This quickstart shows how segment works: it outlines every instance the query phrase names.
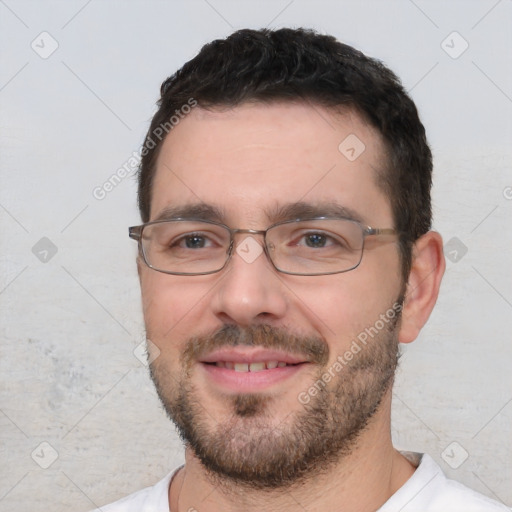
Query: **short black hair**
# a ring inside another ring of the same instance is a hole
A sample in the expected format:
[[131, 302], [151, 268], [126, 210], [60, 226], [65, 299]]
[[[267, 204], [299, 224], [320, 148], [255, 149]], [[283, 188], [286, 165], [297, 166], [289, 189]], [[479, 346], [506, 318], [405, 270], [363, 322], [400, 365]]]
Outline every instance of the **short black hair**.
[[353, 110], [380, 132], [386, 151], [384, 168], [377, 177], [379, 185], [390, 200], [395, 226], [400, 233], [400, 248], [403, 278], [407, 281], [412, 259], [412, 244], [430, 229], [432, 216], [430, 193], [432, 182], [432, 155], [415, 105], [394, 73], [379, 61], [328, 35], [323, 35], [309, 29], [282, 28], [278, 30], [238, 30], [225, 39], [215, 40], [203, 46], [199, 53], [162, 83], [157, 111], [153, 118], [144, 143], [138, 177], [138, 203], [143, 223], [149, 221], [152, 186], [157, 157], [165, 137], [155, 137], [155, 133], [162, 133], [162, 125], [167, 135], [173, 124], [170, 119], [193, 102], [203, 108], [232, 107], [249, 101], [269, 103], [279, 101], [304, 101], [330, 108], [342, 107]]

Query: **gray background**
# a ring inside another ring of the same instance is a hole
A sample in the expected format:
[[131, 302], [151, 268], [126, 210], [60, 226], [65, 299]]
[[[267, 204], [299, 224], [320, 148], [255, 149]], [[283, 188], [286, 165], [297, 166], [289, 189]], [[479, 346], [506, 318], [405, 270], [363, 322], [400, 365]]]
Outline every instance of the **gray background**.
[[135, 265], [135, 244], [127, 238], [127, 226], [140, 223], [135, 206], [136, 180], [128, 176], [100, 201], [92, 194], [139, 149], [153, 111], [161, 81], [198, 51], [202, 44], [243, 27], [309, 26], [330, 34], [384, 61], [399, 74], [420, 109], [435, 156], [434, 227], [444, 235], [448, 261], [438, 306], [418, 340], [405, 349], [395, 391], [392, 432], [398, 448], [429, 452], [449, 475], [496, 499], [512, 505], [511, 366], [512, 275], [510, 268], [512, 210], [511, 135], [512, 89], [510, 51], [512, 47], [511, 0], [354, 2], [288, 0], [236, 2], [220, 0], [164, 1], [0, 1], [1, 186], [0, 190], [1, 266], [0, 511], [85, 511], [157, 481], [182, 460], [182, 445], [158, 404], [144, 364], [138, 359], [143, 330]]

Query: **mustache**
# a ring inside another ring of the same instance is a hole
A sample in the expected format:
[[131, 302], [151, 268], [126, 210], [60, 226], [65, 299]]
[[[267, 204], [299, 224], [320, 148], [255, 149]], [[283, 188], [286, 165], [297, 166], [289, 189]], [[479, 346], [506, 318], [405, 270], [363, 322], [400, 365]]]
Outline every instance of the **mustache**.
[[225, 325], [208, 335], [194, 337], [189, 340], [182, 355], [182, 362], [185, 368], [190, 368], [191, 364], [214, 350], [228, 347], [243, 346], [259, 347], [284, 351], [290, 354], [303, 357], [308, 361], [319, 364], [325, 365], [329, 359], [329, 350], [328, 345], [322, 338], [314, 336], [302, 336], [291, 333], [282, 328], [278, 328], [265, 324], [243, 327], [236, 325]]

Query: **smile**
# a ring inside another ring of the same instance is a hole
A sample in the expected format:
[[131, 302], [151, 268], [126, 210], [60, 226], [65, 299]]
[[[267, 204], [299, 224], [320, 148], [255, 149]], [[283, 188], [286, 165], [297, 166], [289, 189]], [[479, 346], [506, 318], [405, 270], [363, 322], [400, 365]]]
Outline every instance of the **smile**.
[[311, 364], [304, 357], [278, 350], [270, 350], [257, 347], [238, 346], [215, 351], [200, 359], [198, 366], [209, 384], [220, 389], [225, 392], [236, 393], [251, 393], [267, 390], [273, 386], [283, 383]]
[[214, 363], [216, 367], [224, 368], [238, 372], [258, 372], [271, 369], [287, 367], [288, 363], [281, 361], [273, 360], [275, 361], [266, 361], [246, 363], [247, 362], [222, 361], [218, 361]]

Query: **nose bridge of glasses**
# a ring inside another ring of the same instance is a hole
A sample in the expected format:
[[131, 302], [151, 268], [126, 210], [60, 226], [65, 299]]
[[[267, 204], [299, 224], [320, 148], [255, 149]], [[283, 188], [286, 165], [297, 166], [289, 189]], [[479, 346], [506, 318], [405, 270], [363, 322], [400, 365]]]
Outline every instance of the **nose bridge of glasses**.
[[248, 234], [263, 235], [263, 237], [266, 233], [266, 230], [243, 229], [237, 229], [231, 229], [231, 231], [232, 235], [239, 234]]
[[[230, 229], [231, 238], [229, 250], [231, 252], [236, 245], [234, 239], [235, 235], [261, 235], [265, 238], [267, 231], [266, 230], [243, 229], [236, 228], [234, 229]], [[247, 237], [239, 239], [238, 244], [242, 243]]]
[[[238, 254], [246, 263], [251, 263], [257, 259], [262, 253], [272, 262], [271, 254], [270, 256], [267, 245], [266, 237], [268, 230], [242, 229], [234, 228], [236, 229], [230, 229], [231, 239], [227, 253], [229, 260], [233, 254], [235, 247]], [[253, 235], [261, 235], [263, 238], [263, 244], [253, 238]], [[235, 235], [249, 235], [239, 237], [237, 243], [235, 243]]]

